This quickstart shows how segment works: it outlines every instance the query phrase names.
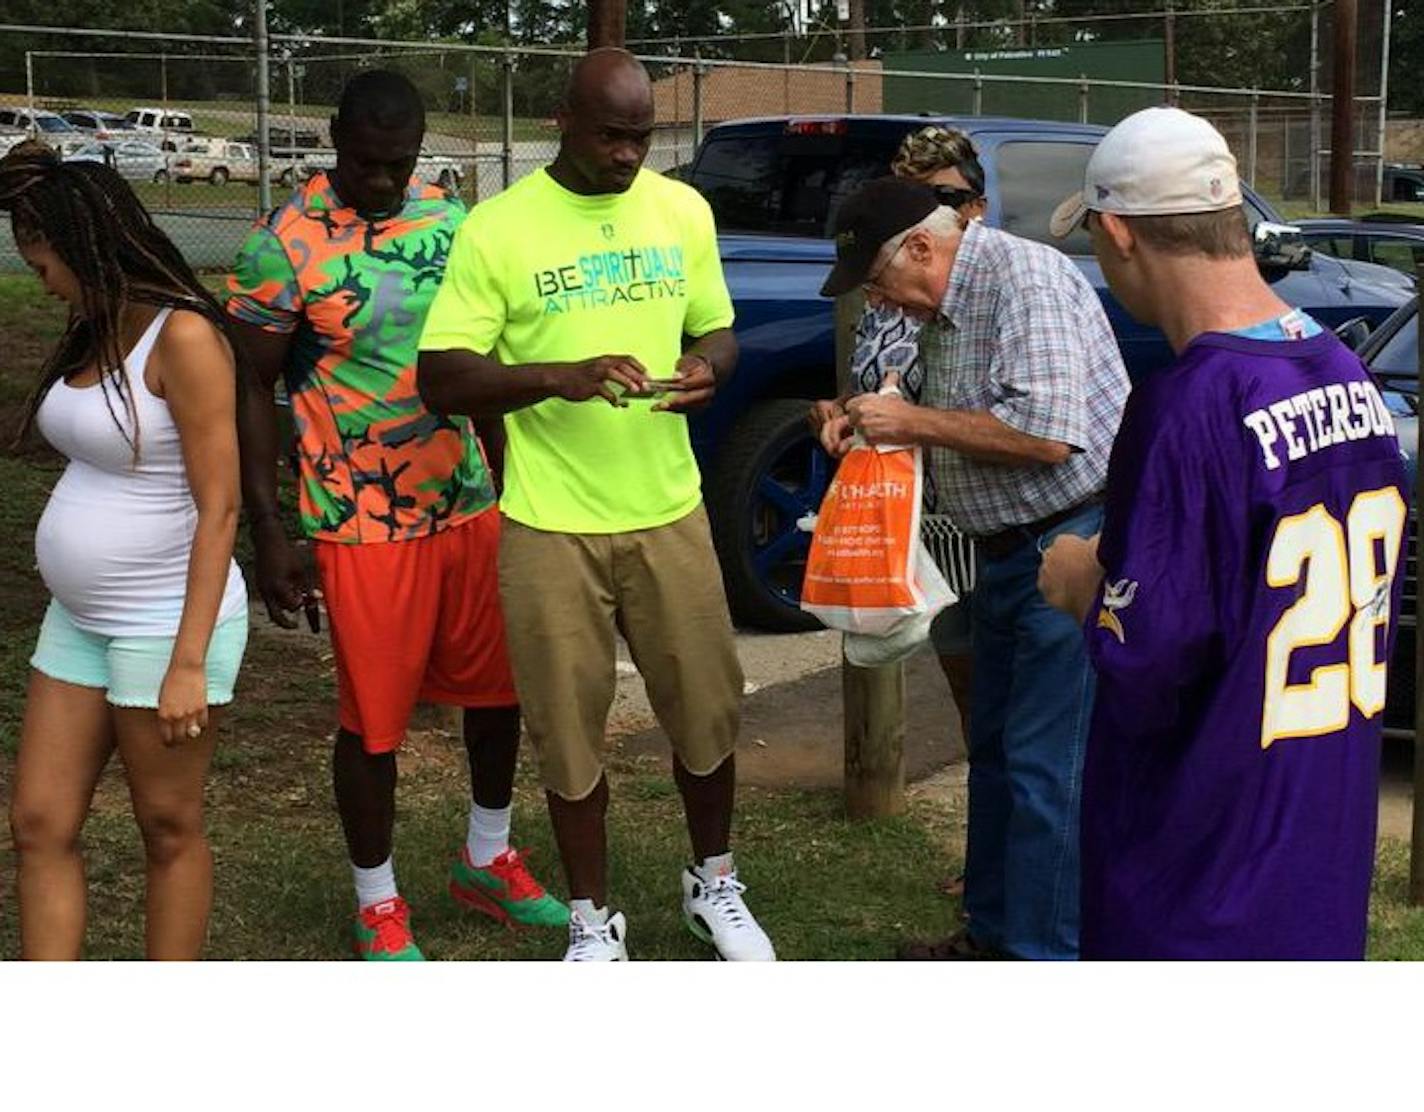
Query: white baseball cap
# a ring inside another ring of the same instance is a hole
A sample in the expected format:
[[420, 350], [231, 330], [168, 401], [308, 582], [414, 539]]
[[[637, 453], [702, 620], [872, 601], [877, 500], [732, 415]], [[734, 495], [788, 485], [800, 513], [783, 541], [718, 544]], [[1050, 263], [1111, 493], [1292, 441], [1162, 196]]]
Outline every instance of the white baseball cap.
[[1218, 211], [1243, 204], [1235, 159], [1222, 135], [1205, 119], [1177, 108], [1155, 107], [1139, 111], [1119, 122], [1102, 138], [1087, 164], [1083, 188], [1063, 201], [1054, 212], [1049, 227], [1054, 237], [1063, 238], [1079, 227], [1090, 210], [1128, 216], [1171, 215]]

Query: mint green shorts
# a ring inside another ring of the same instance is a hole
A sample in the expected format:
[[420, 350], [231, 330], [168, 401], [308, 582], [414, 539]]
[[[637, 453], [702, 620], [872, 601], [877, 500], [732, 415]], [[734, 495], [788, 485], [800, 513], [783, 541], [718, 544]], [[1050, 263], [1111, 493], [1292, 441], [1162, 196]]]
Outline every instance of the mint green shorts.
[[[161, 687], [172, 655], [175, 637], [109, 637], [88, 632], [76, 626], [68, 610], [51, 598], [30, 663], [33, 668], [51, 678], [81, 686], [105, 689], [108, 703], [121, 707], [157, 709]], [[230, 704], [248, 636], [248, 617], [245, 609], [215, 626], [206, 659], [207, 699], [209, 707]]]

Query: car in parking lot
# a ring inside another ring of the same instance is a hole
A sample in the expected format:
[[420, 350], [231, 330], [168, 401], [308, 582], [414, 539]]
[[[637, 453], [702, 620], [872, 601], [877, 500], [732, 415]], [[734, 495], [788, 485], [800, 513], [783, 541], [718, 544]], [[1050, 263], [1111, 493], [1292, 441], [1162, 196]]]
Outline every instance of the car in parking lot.
[[24, 130], [5, 125], [0, 125], [0, 156], [4, 155], [17, 144], [29, 138], [29, 133]]
[[117, 142], [103, 143], [96, 141], [88, 142], [77, 150], [65, 156], [65, 161], [89, 161], [103, 163], [112, 167], [125, 179], [132, 181], [162, 182], [169, 179], [168, 156], [154, 144], [138, 140], [124, 140]]
[[194, 137], [178, 144], [178, 148], [171, 160], [171, 172], [175, 181], [182, 183], [204, 181], [220, 186], [230, 181], [256, 183], [259, 179], [259, 166], [256, 148], [246, 144], [215, 137]]
[[153, 133], [167, 133], [192, 134], [196, 131], [191, 114], [185, 111], [170, 110], [159, 107], [140, 107], [129, 110], [123, 118], [137, 130]]
[[1305, 241], [1313, 250], [1336, 257], [1387, 266], [1413, 277], [1424, 258], [1424, 223], [1405, 215], [1379, 213], [1352, 220], [1336, 217], [1309, 218], [1291, 221], [1299, 229]]
[[1424, 166], [1405, 164], [1386, 164], [1384, 169], [1382, 199], [1387, 202], [1402, 203], [1424, 203]]
[[0, 126], [20, 130], [46, 143], [64, 155], [71, 153], [89, 141], [89, 137], [57, 113], [41, 109], [32, 110], [24, 107], [0, 106]]
[[116, 114], [90, 109], [80, 108], [65, 111], [61, 113], [62, 118], [81, 131], [93, 138], [102, 141], [115, 140], [130, 137], [138, 130], [123, 117]]

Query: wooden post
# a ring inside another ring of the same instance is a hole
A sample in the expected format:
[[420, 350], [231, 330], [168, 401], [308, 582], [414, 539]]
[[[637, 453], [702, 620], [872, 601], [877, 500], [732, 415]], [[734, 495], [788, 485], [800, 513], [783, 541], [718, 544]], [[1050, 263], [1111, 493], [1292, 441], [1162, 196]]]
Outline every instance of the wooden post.
[[[1424, 906], [1424, 739], [1424, 691], [1424, 632], [1418, 628], [1418, 604], [1416, 600], [1415, 609], [1415, 650], [1416, 658], [1414, 700], [1415, 733], [1413, 742], [1414, 762], [1414, 780], [1412, 802], [1412, 828], [1409, 900], [1413, 906]], [[1416, 467], [1414, 503], [1417, 508], [1424, 493], [1424, 477], [1417, 469], [1418, 457], [1416, 453]], [[1419, 385], [1424, 388], [1424, 344], [1419, 344]], [[1418, 427], [1417, 451], [1424, 451], [1424, 423]], [[1424, 259], [1417, 262], [1417, 280], [1424, 283]], [[1414, 327], [1420, 327], [1420, 318], [1416, 317]], [[1407, 528], [1416, 529], [1416, 523], [1408, 523]]]
[[626, 0], [588, 0], [588, 47], [589, 51], [602, 47], [623, 47], [625, 43], [626, 25]]
[[[875, 818], [904, 813], [906, 807], [904, 757], [906, 683], [903, 663], [863, 669], [852, 665], [842, 657], [842, 668], [845, 762], [844, 797], [848, 818]], [[863, 293], [857, 290], [836, 300], [836, 353], [838, 393], [845, 393], [849, 384], [850, 359], [854, 341], [854, 328], [864, 307]]]
[[902, 663], [872, 668], [859, 668], [842, 659], [843, 696], [845, 720], [845, 806], [849, 819], [875, 818], [904, 813], [906, 808], [904, 762], [906, 679]]

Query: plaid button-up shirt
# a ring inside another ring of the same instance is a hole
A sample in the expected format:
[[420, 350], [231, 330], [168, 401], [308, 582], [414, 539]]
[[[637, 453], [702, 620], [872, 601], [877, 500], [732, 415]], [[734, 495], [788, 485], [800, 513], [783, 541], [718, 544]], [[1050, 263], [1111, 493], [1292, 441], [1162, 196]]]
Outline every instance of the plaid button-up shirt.
[[1067, 444], [1074, 452], [1064, 464], [1019, 466], [982, 462], [947, 449], [930, 448], [929, 458], [940, 510], [971, 534], [986, 535], [1037, 521], [1089, 499], [1103, 489], [1111, 445], [1116, 434], [1129, 387], [1121, 355], [1096, 292], [1073, 263], [1058, 250], [972, 222], [964, 232], [938, 318], [921, 328], [919, 354], [924, 380], [922, 403], [937, 409], [987, 411], [1013, 429], [1035, 437]]

